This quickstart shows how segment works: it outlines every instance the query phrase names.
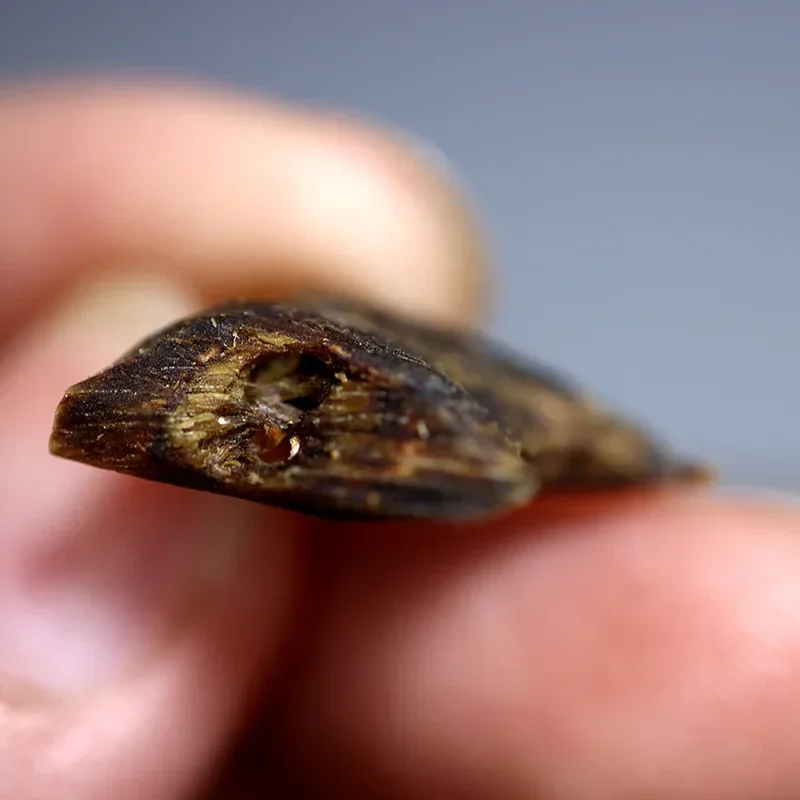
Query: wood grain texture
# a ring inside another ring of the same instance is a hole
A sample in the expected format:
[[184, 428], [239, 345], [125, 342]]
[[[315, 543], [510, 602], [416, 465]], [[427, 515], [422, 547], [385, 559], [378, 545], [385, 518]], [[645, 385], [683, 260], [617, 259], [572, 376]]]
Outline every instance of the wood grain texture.
[[479, 336], [422, 326], [371, 308], [333, 298], [309, 297], [276, 302], [236, 302], [220, 306], [176, 323], [148, 338], [108, 369], [68, 389], [58, 407], [50, 443], [52, 454], [149, 479], [231, 495], [318, 515], [362, 518], [485, 518], [525, 504], [542, 488], [592, 488], [706, 479], [706, 467], [677, 458], [637, 425], [604, 409], [571, 382], [543, 364], [520, 359]]

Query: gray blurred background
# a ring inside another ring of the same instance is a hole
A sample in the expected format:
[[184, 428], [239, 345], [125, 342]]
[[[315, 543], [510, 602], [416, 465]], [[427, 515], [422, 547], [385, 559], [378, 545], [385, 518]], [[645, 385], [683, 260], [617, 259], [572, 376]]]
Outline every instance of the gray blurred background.
[[0, 0], [0, 79], [89, 70], [130, 70], [213, 78], [301, 99], [362, 111], [414, 132], [447, 154], [484, 213], [496, 256], [499, 286], [493, 326], [496, 336], [520, 349], [547, 359], [651, 422], [680, 446], [718, 461], [728, 482], [800, 489], [800, 424], [797, 416], [800, 256], [800, 2], [654, 2], [545, 2], [501, 0], [178, 0], [162, 3], [139, 0]]

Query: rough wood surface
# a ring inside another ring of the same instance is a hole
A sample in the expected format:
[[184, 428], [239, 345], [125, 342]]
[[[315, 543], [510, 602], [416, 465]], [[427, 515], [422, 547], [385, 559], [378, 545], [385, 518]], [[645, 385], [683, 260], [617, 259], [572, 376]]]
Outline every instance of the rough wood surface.
[[483, 518], [525, 504], [543, 487], [589, 488], [705, 479], [709, 473], [703, 466], [677, 458], [636, 425], [602, 408], [565, 378], [544, 365], [515, 357], [480, 336], [428, 328], [361, 305], [330, 298], [298, 298], [281, 302], [232, 302], [181, 321], [148, 338], [107, 370], [68, 389], [57, 410], [50, 445], [52, 454], [158, 481], [217, 492], [319, 515], [382, 518]]

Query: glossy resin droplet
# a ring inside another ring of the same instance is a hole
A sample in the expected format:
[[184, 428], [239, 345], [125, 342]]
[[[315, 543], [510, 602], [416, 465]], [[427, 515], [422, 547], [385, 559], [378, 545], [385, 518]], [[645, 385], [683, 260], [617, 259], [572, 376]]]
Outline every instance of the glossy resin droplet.
[[708, 479], [709, 471], [704, 466], [678, 459], [637, 426], [603, 409], [550, 368], [514, 357], [477, 335], [425, 327], [358, 304], [327, 298], [308, 298], [276, 302], [231, 303], [181, 321], [149, 338], [108, 369], [68, 389], [57, 409], [49, 449], [59, 456], [153, 480], [217, 492], [319, 515], [378, 518], [483, 518], [527, 503], [540, 488], [590, 488]]

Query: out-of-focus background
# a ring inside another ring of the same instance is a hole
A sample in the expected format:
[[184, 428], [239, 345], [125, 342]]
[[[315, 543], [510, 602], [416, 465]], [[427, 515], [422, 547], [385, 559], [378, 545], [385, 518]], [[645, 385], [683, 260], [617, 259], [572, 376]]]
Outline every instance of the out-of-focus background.
[[714, 458], [730, 482], [800, 489], [800, 376], [797, 369], [800, 337], [800, 3], [721, 0], [698, 2], [528, 2], [524, 0], [296, 0], [173, 0], [167, 3], [104, 0], [5, 0], [0, 6], [0, 79], [89, 71], [127, 71], [203, 77], [363, 112], [416, 133], [446, 154], [469, 188], [486, 221], [494, 249], [499, 284], [492, 327], [498, 338], [550, 361], [647, 419], [684, 449]]

